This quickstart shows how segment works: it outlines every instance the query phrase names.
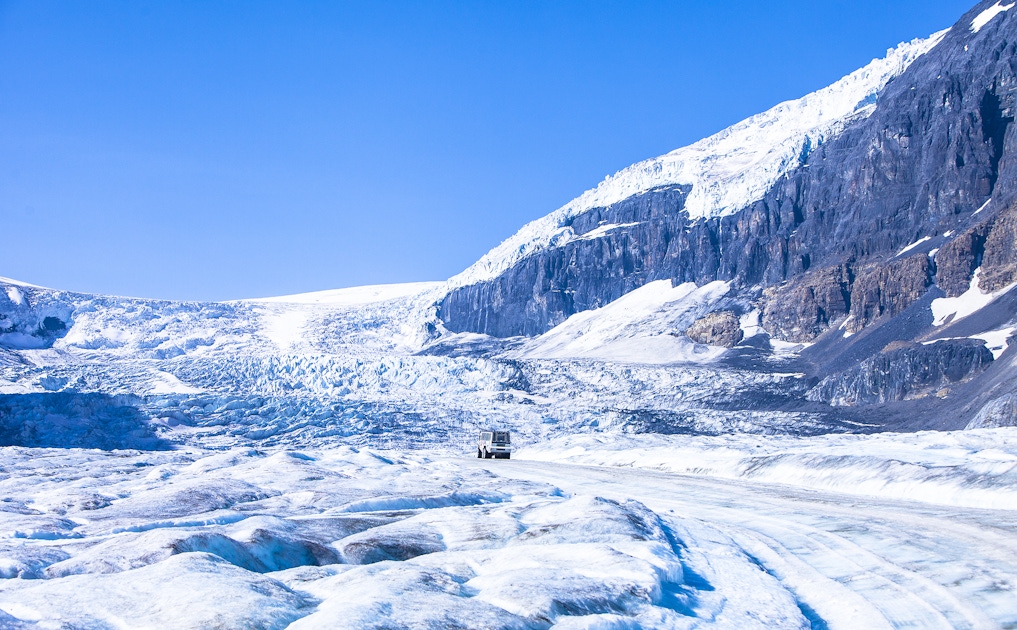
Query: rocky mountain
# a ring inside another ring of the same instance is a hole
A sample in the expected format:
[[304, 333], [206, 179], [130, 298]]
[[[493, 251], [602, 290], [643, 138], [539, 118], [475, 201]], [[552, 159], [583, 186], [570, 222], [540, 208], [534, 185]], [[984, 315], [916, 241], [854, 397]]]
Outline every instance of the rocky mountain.
[[[991, 378], [992, 351], [969, 339], [979, 335], [1000, 339], [995, 356], [1003, 354], [1017, 311], [1004, 309], [994, 315], [961, 312], [970, 301], [983, 307], [1017, 283], [1017, 97], [1017, 13], [1011, 4], [986, 0], [971, 9], [949, 30], [891, 51], [888, 57], [812, 96], [780, 106], [703, 142], [719, 152], [726, 138], [750, 127], [769, 129], [761, 140], [795, 148], [796, 157], [760, 172], [756, 162], [719, 180], [687, 168], [663, 169], [675, 153], [647, 164], [662, 176], [618, 200], [598, 188], [552, 216], [548, 244], [509, 261], [497, 274], [473, 274], [477, 281], [453, 283], [437, 309], [446, 329], [502, 337], [541, 335], [580, 312], [603, 307], [636, 288], [658, 280], [700, 285], [723, 280], [732, 286], [726, 303], [719, 303], [690, 327], [672, 332], [706, 344], [735, 347], [728, 357], [740, 357], [737, 318], [756, 311], [770, 341], [814, 344], [800, 352], [798, 367], [821, 383], [807, 396], [811, 401], [854, 406], [891, 403], [941, 393], [961, 382]], [[798, 121], [833, 92], [860, 97], [856, 105], [806, 133], [780, 122], [787, 111]], [[742, 176], [740, 195], [704, 195], [702, 189], [736, 188]], [[599, 196], [612, 202], [585, 208], [582, 200]], [[720, 152], [714, 160], [734, 159]], [[767, 187], [743, 184], [746, 178]]]
[[778, 106], [688, 147], [631, 166], [552, 213], [525, 226], [464, 272], [445, 282], [358, 288], [226, 303], [192, 303], [80, 294], [0, 279], [0, 445], [156, 448], [171, 444], [427, 445], [465, 449], [477, 426], [508, 425], [522, 443], [603, 431], [665, 434], [811, 434], [1017, 425], [1017, 352], [1010, 346], [1017, 329], [1017, 112], [1017, 12], [1012, 4], [983, 1], [948, 30], [902, 45], [824, 90]]

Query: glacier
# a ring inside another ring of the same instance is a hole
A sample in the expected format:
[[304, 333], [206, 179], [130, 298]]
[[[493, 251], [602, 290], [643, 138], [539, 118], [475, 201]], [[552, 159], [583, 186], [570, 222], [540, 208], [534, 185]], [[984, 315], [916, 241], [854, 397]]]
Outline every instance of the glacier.
[[[0, 310], [27, 343], [0, 349], [0, 421], [9, 443], [31, 446], [61, 446], [86, 434], [97, 442], [77, 445], [109, 445], [117, 436], [96, 424], [97, 409], [123, 423], [141, 424], [140, 417], [152, 417], [146, 434], [140, 426], [123, 435], [125, 448], [151, 443], [231, 446], [298, 444], [398, 445], [402, 443], [453, 444], [465, 449], [473, 430], [490, 423], [510, 425], [522, 440], [536, 440], [577, 431], [628, 427], [632, 431], [814, 433], [847, 429], [811, 411], [761, 412], [732, 402], [757, 395], [780, 396], [807, 388], [797, 373], [744, 370], [714, 362], [720, 350], [670, 335], [677, 320], [692, 320], [726, 294], [724, 282], [701, 288], [655, 283], [596, 313], [579, 315], [539, 338], [502, 341], [478, 336], [442, 336], [430, 318], [432, 284], [362, 289], [324, 295], [217, 303], [187, 303], [87, 295], [21, 286], [23, 302]], [[39, 323], [47, 312], [61, 317], [58, 335]], [[50, 422], [37, 422], [39, 415], [52, 417]]]
[[[428, 316], [435, 283], [379, 287], [223, 303], [187, 303], [71, 293], [3, 281], [0, 308], [9, 339], [0, 349], [0, 439], [0, 525], [0, 627], [357, 628], [699, 628], [1005, 627], [1017, 623], [1012, 591], [1016, 582], [1017, 428], [869, 435], [875, 427], [834, 421], [810, 408], [753, 409], [758, 400], [804, 394], [810, 385], [785, 362], [796, 349], [770, 354], [765, 371], [720, 361], [721, 349], [679, 341], [668, 331], [727, 299], [727, 285], [650, 284], [607, 307], [579, 314], [540, 337], [503, 340], [442, 333]], [[470, 439], [491, 424], [513, 429], [513, 460], [477, 460]], [[750, 312], [741, 323], [747, 336], [766, 338]]]
[[[807, 373], [808, 352], [837, 351], [826, 338], [811, 345], [771, 339], [752, 286], [733, 291], [731, 282], [648, 281], [612, 300], [556, 321], [539, 335], [501, 338], [446, 329], [436, 310], [449, 291], [493, 278], [535, 252], [576, 242], [602, 244], [638, 224], [609, 219], [579, 235], [568, 225], [582, 213], [667, 186], [679, 187], [692, 221], [733, 216], [852, 124], [868, 121], [887, 84], [945, 39], [944, 31], [900, 46], [823, 90], [780, 105], [687, 147], [624, 169], [554, 212], [527, 225], [462, 273], [446, 281], [369, 286], [222, 302], [188, 302], [78, 293], [0, 279], [0, 628], [611, 628], [1017, 628], [1017, 427], [1005, 426], [1013, 416], [1014, 395], [997, 396], [966, 412], [966, 430], [893, 433], [889, 407], [837, 407], [814, 395], [822, 382]], [[1012, 284], [983, 294], [975, 271], [967, 293], [932, 293], [907, 312], [933, 329], [915, 348], [964, 343], [1000, 364], [1013, 364]], [[511, 461], [474, 458], [477, 430], [510, 428], [515, 449]], [[739, 342], [730, 348], [693, 341], [689, 326], [718, 311]], [[890, 250], [934, 261], [952, 230], [938, 236], [909, 235]], [[969, 32], [990, 31], [1012, 5], [1000, 2], [974, 15]], [[870, 345], [899, 352], [902, 339], [875, 334]], [[834, 330], [836, 341], [864, 339], [872, 331]], [[950, 389], [936, 385], [929, 413]]]
[[[764, 439], [765, 458], [787, 454], [817, 472], [852, 471], [836, 490], [821, 489], [788, 462], [745, 468], [737, 479], [727, 476], [750, 456], [755, 439], [692, 441], [669, 453], [657, 440], [619, 436], [526, 447], [512, 461], [467, 459], [441, 450], [395, 451], [350, 447], [210, 450], [191, 447], [165, 451], [3, 448], [0, 476], [0, 626], [14, 628], [88, 627], [443, 628], [756, 628], [1005, 627], [1017, 621], [1012, 595], [1015, 569], [1012, 475], [1017, 454], [1017, 433], [1010, 429], [872, 439], [870, 454], [845, 461], [845, 437], [817, 438], [790, 444]], [[975, 495], [986, 507], [958, 511], [960, 494], [924, 502], [952, 480], [959, 489], [977, 465], [993, 471]], [[896, 479], [930, 491], [902, 501], [895, 485], [871, 483], [854, 496], [841, 493], [858, 475], [884, 479], [896, 475], [888, 463], [907, 471]], [[964, 453], [982, 454], [952, 477], [948, 467]], [[694, 471], [660, 467], [669, 454], [672, 467], [700, 463]], [[566, 461], [609, 464], [583, 467]]]

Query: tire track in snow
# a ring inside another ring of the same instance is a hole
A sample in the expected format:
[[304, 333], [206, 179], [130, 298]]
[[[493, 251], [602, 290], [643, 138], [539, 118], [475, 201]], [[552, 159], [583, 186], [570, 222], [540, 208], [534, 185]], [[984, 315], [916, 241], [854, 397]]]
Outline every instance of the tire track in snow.
[[514, 460], [510, 463], [469, 462], [507, 477], [552, 482], [571, 494], [588, 494], [614, 498], [635, 498], [661, 514], [672, 510], [678, 516], [700, 520], [725, 533], [739, 548], [756, 559], [832, 629], [865, 627], [990, 628], [1017, 624], [1017, 602], [1012, 593], [1017, 581], [1017, 525], [1011, 511], [959, 509], [928, 504], [888, 501], [741, 481], [716, 480], [641, 470], [589, 467]]

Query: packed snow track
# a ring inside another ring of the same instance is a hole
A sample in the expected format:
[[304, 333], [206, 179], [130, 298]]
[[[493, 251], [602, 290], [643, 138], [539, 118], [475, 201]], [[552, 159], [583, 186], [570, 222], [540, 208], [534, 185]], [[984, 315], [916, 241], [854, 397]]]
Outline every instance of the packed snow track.
[[[514, 460], [510, 462], [476, 462], [472, 464], [515, 479], [549, 482], [574, 495], [593, 493], [609, 499], [636, 499], [662, 516], [677, 539], [693, 541], [707, 566], [719, 568], [715, 554], [744, 554], [793, 595], [814, 628], [1017, 628], [1017, 520], [1011, 510], [983, 510], [849, 496], [778, 485], [714, 479], [645, 470], [565, 465], [555, 463]], [[736, 594], [741, 586], [733, 573], [716, 570], [714, 587], [723, 592]]]

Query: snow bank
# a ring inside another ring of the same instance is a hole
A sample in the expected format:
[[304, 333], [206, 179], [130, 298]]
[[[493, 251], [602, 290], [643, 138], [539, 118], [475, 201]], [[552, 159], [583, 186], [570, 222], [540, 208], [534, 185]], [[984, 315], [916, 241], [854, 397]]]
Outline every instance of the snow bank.
[[729, 291], [729, 283], [718, 281], [699, 287], [689, 282], [673, 288], [668, 279], [649, 283], [626, 294], [605, 306], [575, 314], [554, 328], [506, 354], [512, 358], [543, 359], [583, 358], [635, 363], [660, 364], [683, 362], [704, 363], [715, 359], [723, 353], [723, 349], [698, 344], [678, 334], [689, 326]]
[[978, 280], [980, 268], [973, 273], [969, 288], [966, 292], [959, 296], [951, 298], [938, 298], [932, 301], [931, 308], [934, 319], [933, 326], [940, 326], [960, 320], [982, 309], [1004, 294], [1015, 288], [1017, 284], [1011, 285], [993, 293], [983, 293], [979, 287]]
[[1017, 428], [950, 432], [921, 432], [913, 434], [831, 435], [802, 438], [783, 438], [760, 436], [706, 436], [590, 435], [559, 438], [520, 450], [515, 458], [594, 465], [646, 468], [682, 474], [790, 485], [895, 500], [909, 500], [966, 507], [1017, 510]]

